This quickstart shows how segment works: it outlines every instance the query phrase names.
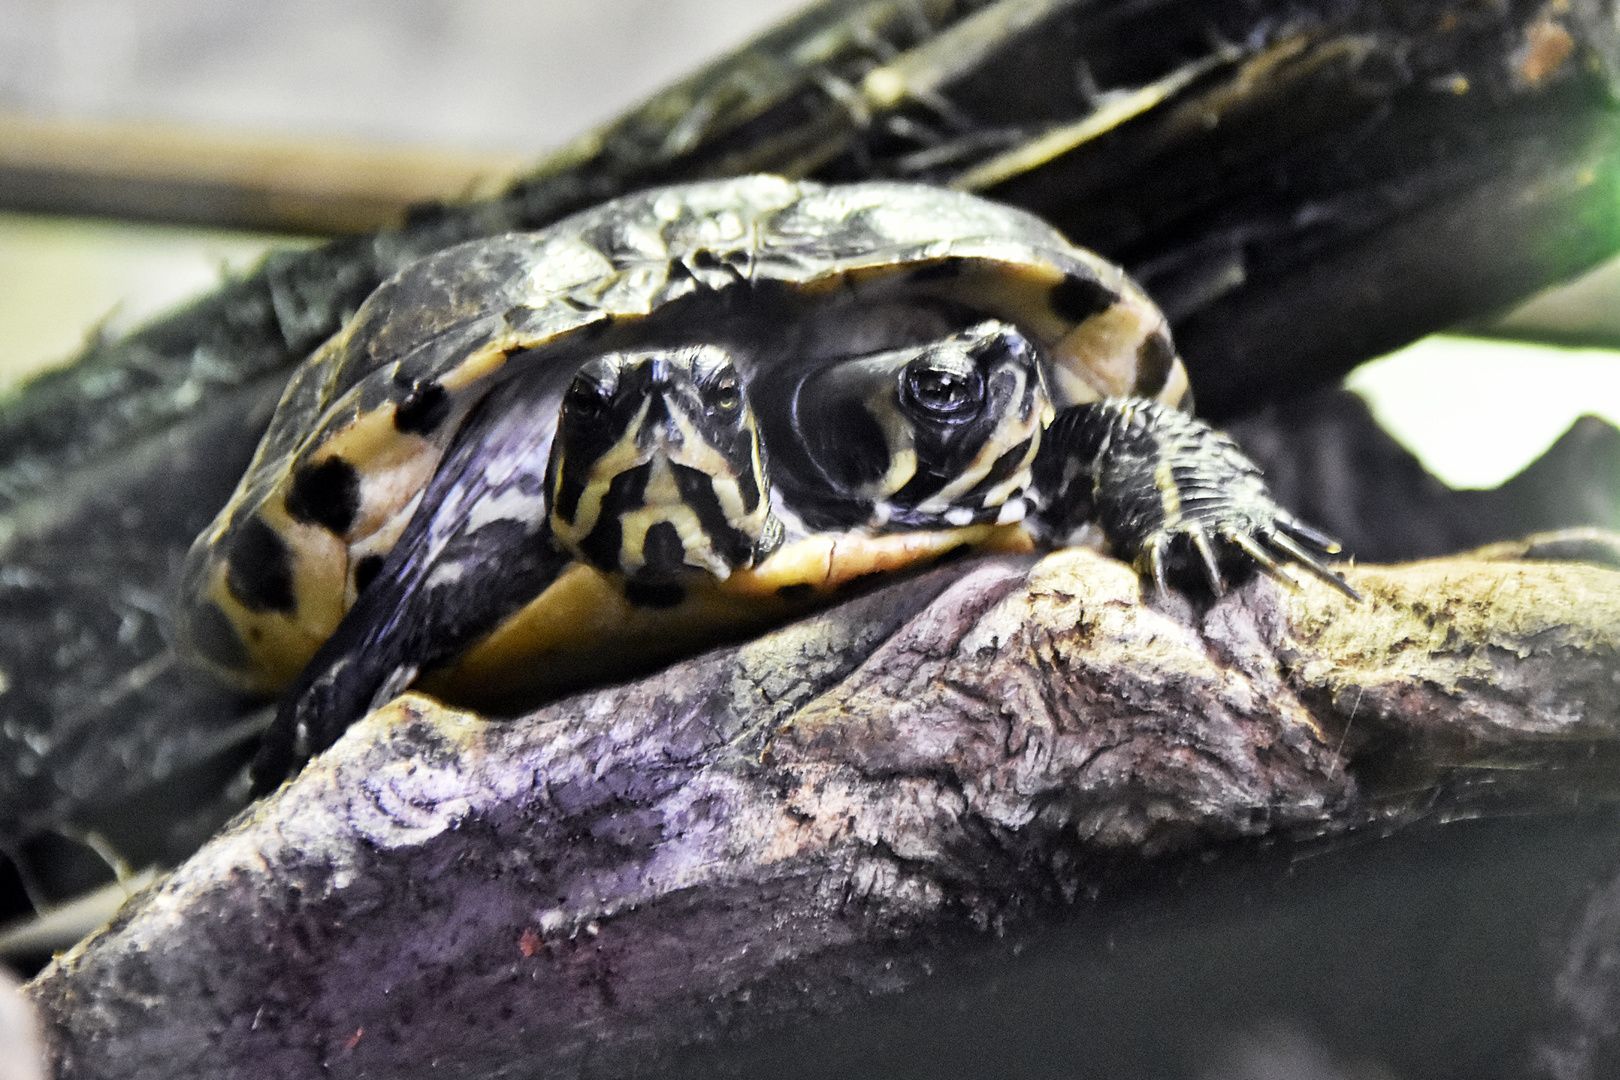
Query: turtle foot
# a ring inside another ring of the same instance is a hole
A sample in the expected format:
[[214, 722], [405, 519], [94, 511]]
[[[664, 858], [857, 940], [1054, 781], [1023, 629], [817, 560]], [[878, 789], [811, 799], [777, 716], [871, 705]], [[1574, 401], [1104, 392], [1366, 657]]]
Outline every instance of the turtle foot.
[[1256, 568], [1294, 587], [1300, 583], [1291, 568], [1300, 567], [1355, 600], [1361, 597], [1326, 561], [1339, 554], [1339, 544], [1294, 517], [1271, 497], [1259, 469], [1227, 435], [1174, 408], [1143, 399], [1119, 398], [1070, 407], [1050, 425], [1034, 468], [1035, 529], [1046, 542], [1063, 544], [1089, 527], [1099, 529], [1115, 554], [1132, 563], [1162, 594], [1190, 574], [1200, 577], [1217, 596], [1224, 593], [1229, 577]]

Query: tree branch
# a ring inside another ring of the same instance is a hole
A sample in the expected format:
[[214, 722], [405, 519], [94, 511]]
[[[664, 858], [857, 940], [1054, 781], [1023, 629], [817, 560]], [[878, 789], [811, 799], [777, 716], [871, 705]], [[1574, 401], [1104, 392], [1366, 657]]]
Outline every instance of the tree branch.
[[1444, 814], [1546, 805], [1610, 794], [1619, 717], [1620, 577], [1596, 566], [1451, 560], [1352, 571], [1363, 606], [1311, 582], [1295, 593], [1260, 578], [1205, 609], [1176, 598], [1144, 604], [1130, 569], [1085, 551], [1063, 551], [1039, 560], [980, 560], [901, 583], [745, 645], [700, 657], [636, 685], [593, 692], [511, 722], [485, 720], [409, 696], [364, 721], [301, 775], [132, 904], [107, 930], [62, 957], [30, 987], [47, 1018], [58, 1077], [314, 1075], [552, 1076], [648, 1073], [674, 1047], [860, 991], [891, 989], [915, 979], [942, 934], [1004, 926], [1066, 906], [1109, 866], [1248, 838], [1317, 839]]

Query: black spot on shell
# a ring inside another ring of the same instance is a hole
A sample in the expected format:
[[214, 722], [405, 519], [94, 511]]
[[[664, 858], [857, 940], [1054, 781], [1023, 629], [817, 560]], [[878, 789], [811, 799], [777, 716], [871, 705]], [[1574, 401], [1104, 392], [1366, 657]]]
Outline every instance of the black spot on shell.
[[292, 573], [292, 553], [283, 538], [258, 516], [252, 516], [238, 528], [228, 545], [226, 583], [229, 592], [249, 610], [291, 613], [296, 607]]
[[635, 606], [648, 608], [665, 609], [677, 606], [685, 600], [685, 589], [679, 584], [630, 581], [625, 584], [624, 592], [627, 600]]
[[318, 464], [303, 466], [296, 471], [285, 501], [287, 512], [298, 521], [319, 525], [340, 536], [350, 529], [359, 511], [360, 497], [360, 483], [358, 471], [341, 457], [333, 456]]
[[1175, 349], [1166, 333], [1161, 329], [1152, 334], [1137, 349], [1138, 369], [1134, 389], [1135, 396], [1154, 397], [1163, 389], [1168, 379], [1176, 357]]
[[385, 561], [381, 555], [373, 554], [364, 557], [355, 565], [354, 578], [357, 592], [364, 592], [375, 579], [382, 569]]
[[210, 601], [198, 606], [192, 613], [190, 629], [190, 643], [201, 657], [223, 668], [238, 669], [247, 667], [250, 659], [236, 628], [224, 611]]
[[944, 281], [953, 280], [963, 274], [966, 269], [968, 260], [959, 257], [951, 257], [927, 263], [912, 271], [909, 279], [914, 282]]
[[449, 394], [441, 384], [435, 382], [415, 387], [397, 407], [394, 419], [395, 428], [403, 433], [430, 436], [446, 419], [450, 411], [451, 400]]
[[1049, 297], [1049, 305], [1058, 315], [1075, 324], [1081, 323], [1093, 316], [1107, 310], [1118, 301], [1119, 296], [1095, 279], [1077, 274], [1068, 274], [1064, 280], [1053, 288]]

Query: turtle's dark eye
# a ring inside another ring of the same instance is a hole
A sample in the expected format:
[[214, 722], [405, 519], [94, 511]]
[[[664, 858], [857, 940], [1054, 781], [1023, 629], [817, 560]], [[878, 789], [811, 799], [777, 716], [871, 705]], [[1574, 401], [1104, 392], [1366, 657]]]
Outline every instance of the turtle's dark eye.
[[709, 396], [715, 408], [721, 412], [730, 414], [740, 407], [742, 400], [741, 390], [736, 377], [731, 374], [725, 374], [715, 380], [709, 388]]
[[571, 383], [565, 396], [564, 409], [574, 415], [584, 417], [595, 417], [605, 411], [608, 401], [609, 389], [592, 379], [585, 377], [578, 377]]
[[982, 376], [976, 371], [941, 366], [936, 363], [919, 361], [908, 365], [901, 381], [901, 394], [903, 402], [914, 409], [936, 418], [948, 420], [965, 419], [977, 412], [983, 401], [984, 385]]

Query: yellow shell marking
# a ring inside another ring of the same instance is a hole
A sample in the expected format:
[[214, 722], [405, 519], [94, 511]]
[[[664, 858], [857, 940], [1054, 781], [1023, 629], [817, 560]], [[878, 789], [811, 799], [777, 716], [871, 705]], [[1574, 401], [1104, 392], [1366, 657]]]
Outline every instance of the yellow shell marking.
[[626, 599], [623, 578], [576, 562], [542, 593], [469, 650], [455, 665], [418, 681], [417, 687], [470, 706], [495, 709], [645, 672], [674, 659], [775, 626], [837, 599], [840, 588], [863, 576], [926, 567], [931, 561], [965, 546], [981, 551], [1027, 552], [1032, 546], [1027, 533], [1016, 525], [981, 525], [957, 529], [872, 536], [862, 533], [820, 534], [786, 545], [752, 569], [735, 571], [723, 581], [698, 571], [685, 580], [686, 598], [670, 608], [643, 608]]

